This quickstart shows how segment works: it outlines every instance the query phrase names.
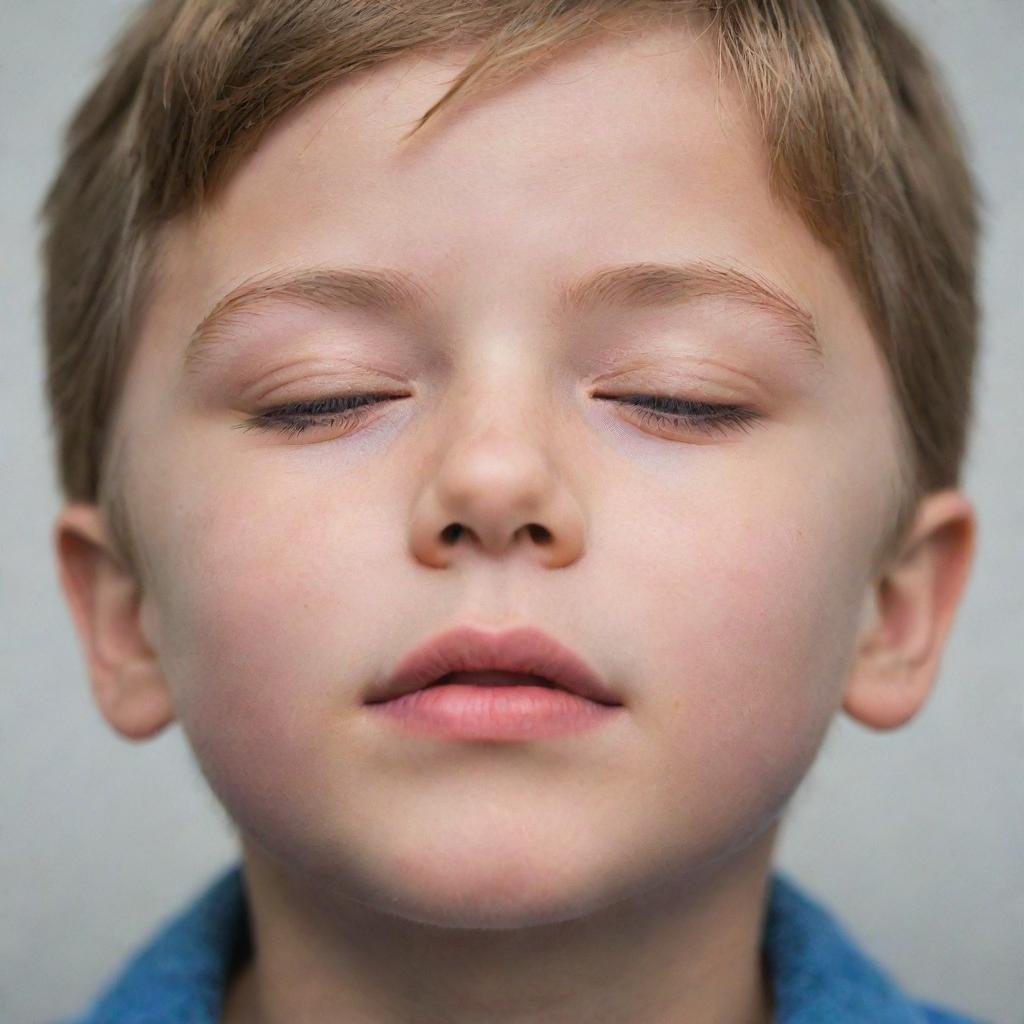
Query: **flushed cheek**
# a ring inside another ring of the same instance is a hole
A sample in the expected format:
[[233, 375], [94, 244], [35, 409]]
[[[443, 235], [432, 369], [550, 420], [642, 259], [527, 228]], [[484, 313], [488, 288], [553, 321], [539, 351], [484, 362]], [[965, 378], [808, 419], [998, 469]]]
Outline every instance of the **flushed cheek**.
[[665, 757], [652, 781], [678, 821], [704, 815], [697, 832], [728, 845], [731, 830], [769, 822], [781, 809], [810, 766], [834, 714], [847, 664], [854, 611], [856, 538], [835, 521], [829, 526], [783, 488], [773, 493], [762, 488], [755, 503], [722, 509], [715, 519], [691, 523], [673, 558], [662, 561], [648, 588], [635, 590], [630, 620], [661, 624], [648, 632], [644, 658], [661, 684], [648, 690], [638, 711], [659, 734], [658, 747]]
[[302, 778], [339, 715], [351, 704], [368, 668], [354, 662], [367, 643], [367, 628], [373, 615], [355, 582], [368, 545], [365, 522], [339, 505], [329, 512], [315, 508], [312, 497], [274, 486], [273, 478], [263, 477], [258, 488], [240, 476], [215, 480], [196, 472], [183, 500], [158, 519], [164, 571], [160, 575], [161, 659], [180, 721], [214, 790], [242, 820], [258, 820], [266, 806], [287, 791], [297, 796], [309, 788]]

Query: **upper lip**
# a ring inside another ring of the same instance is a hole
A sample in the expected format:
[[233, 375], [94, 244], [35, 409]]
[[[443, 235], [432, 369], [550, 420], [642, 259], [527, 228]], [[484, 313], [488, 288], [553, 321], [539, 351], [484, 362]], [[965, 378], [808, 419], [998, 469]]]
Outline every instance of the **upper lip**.
[[425, 687], [451, 672], [502, 671], [533, 674], [545, 678], [561, 688], [598, 703], [619, 706], [621, 702], [600, 677], [582, 658], [560, 642], [537, 628], [524, 626], [497, 633], [488, 632], [474, 627], [465, 626], [452, 629], [434, 637], [407, 654], [384, 684], [367, 698], [368, 702], [387, 701]]

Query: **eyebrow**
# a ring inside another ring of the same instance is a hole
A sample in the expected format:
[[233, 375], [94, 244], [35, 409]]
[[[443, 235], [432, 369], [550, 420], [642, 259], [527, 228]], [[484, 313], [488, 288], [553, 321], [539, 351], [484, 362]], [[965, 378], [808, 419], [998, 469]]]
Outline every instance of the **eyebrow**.
[[[761, 272], [740, 269], [736, 264], [699, 259], [687, 263], [637, 262], [600, 268], [559, 290], [557, 301], [559, 312], [578, 316], [602, 307], [630, 309], [670, 306], [694, 299], [721, 297], [739, 301], [779, 320], [796, 344], [822, 362], [824, 355], [812, 314]], [[327, 309], [364, 309], [380, 313], [417, 315], [436, 306], [436, 298], [428, 287], [409, 275], [393, 269], [358, 267], [312, 267], [262, 273], [246, 280], [222, 297], [193, 331], [185, 353], [185, 368], [193, 367], [240, 317], [274, 301], [291, 301]]]

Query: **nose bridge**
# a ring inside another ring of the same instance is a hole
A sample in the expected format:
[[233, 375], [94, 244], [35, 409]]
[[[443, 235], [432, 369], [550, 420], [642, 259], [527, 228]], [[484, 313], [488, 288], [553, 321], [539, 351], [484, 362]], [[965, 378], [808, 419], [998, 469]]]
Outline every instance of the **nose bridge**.
[[523, 316], [502, 315], [495, 305], [488, 314], [465, 327], [456, 347], [457, 353], [449, 383], [449, 398], [452, 403], [454, 427], [463, 438], [476, 437], [502, 438], [506, 443], [531, 438], [539, 440], [549, 433], [548, 422], [557, 403], [552, 403], [552, 392], [557, 384], [555, 371], [556, 341], [547, 325]]

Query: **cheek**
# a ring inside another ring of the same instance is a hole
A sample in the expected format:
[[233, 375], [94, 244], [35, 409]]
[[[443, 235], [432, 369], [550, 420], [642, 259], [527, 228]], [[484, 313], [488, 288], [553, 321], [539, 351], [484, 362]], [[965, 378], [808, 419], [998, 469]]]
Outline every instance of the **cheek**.
[[[660, 514], [646, 523], [645, 536], [677, 538], [646, 554], [643, 566], [633, 565], [628, 575], [649, 585], [631, 587], [623, 613], [632, 623], [646, 623], [643, 656], [649, 679], [660, 679], [660, 685], [645, 685], [634, 668], [630, 674], [641, 699], [637, 712], [658, 730], [665, 759], [650, 782], [673, 810], [668, 820], [685, 820], [700, 806], [709, 817], [699, 828], [712, 841], [725, 845], [738, 837], [729, 830], [736, 822], [771, 824], [808, 771], [838, 708], [851, 662], [867, 553], [871, 543], [875, 484], [847, 473], [842, 481], [813, 461], [794, 457], [770, 473], [752, 466], [714, 488], [692, 488], [684, 516]], [[726, 493], [730, 501], [711, 500]]]
[[170, 465], [162, 486], [167, 491], [162, 501], [149, 501], [149, 536], [159, 569], [156, 581], [160, 619], [160, 659], [182, 726], [212, 787], [244, 821], [266, 817], [267, 803], [286, 786], [295, 797], [304, 791], [302, 777], [315, 748], [317, 731], [357, 704], [356, 690], [378, 666], [357, 661], [375, 650], [371, 628], [375, 622], [387, 622], [386, 594], [357, 584], [373, 574], [380, 541], [366, 536], [371, 524], [343, 487], [325, 499], [322, 488], [265, 472], [236, 468], [229, 474], [200, 469], [190, 460], [187, 480]]

